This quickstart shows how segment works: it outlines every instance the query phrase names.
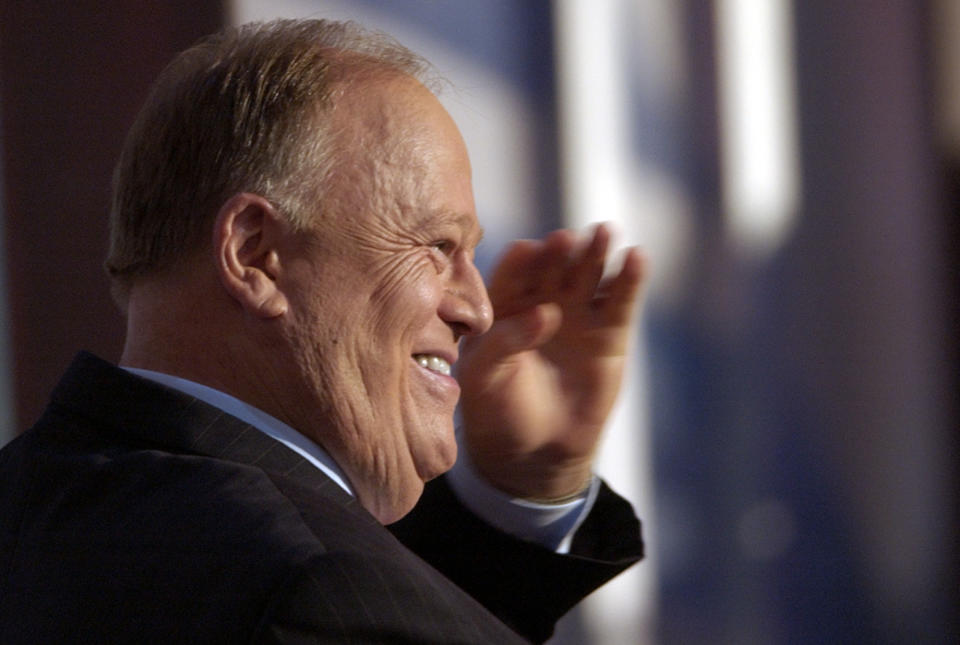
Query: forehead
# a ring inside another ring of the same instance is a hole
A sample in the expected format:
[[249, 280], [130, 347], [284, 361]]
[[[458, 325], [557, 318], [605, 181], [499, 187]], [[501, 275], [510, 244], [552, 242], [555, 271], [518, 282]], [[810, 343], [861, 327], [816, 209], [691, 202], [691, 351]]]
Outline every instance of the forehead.
[[466, 149], [458, 128], [446, 110], [432, 92], [416, 79], [394, 71], [383, 70], [359, 75], [343, 84], [334, 103], [332, 117], [338, 132], [347, 138], [345, 142], [356, 152], [378, 157], [384, 150], [421, 151], [427, 148], [435, 148], [453, 156], [462, 155], [466, 159]]
[[452, 119], [433, 94], [419, 82], [409, 77], [394, 75], [351, 82], [351, 86], [345, 89], [335, 109], [341, 151], [339, 164], [329, 185], [341, 196], [352, 194], [351, 202], [357, 205], [365, 203], [381, 214], [396, 213], [409, 226], [455, 225], [479, 240], [481, 234], [474, 208], [469, 158], [461, 135]]

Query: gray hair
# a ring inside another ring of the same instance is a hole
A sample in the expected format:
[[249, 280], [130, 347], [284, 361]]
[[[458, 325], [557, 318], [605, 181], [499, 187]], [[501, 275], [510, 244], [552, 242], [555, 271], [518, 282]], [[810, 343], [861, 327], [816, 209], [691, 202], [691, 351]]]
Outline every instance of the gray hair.
[[134, 278], [157, 273], [204, 247], [209, 240], [212, 223], [219, 206], [232, 194], [249, 190], [268, 199], [297, 227], [305, 226], [322, 207], [322, 192], [341, 152], [329, 116], [337, 97], [371, 74], [404, 74], [432, 85], [429, 63], [383, 33], [367, 31], [355, 23], [318, 20], [282, 20], [266, 23], [252, 23], [213, 34], [177, 56], [159, 76], [126, 139], [114, 176], [110, 226], [110, 250], [105, 266], [113, 281], [114, 298], [123, 307]]

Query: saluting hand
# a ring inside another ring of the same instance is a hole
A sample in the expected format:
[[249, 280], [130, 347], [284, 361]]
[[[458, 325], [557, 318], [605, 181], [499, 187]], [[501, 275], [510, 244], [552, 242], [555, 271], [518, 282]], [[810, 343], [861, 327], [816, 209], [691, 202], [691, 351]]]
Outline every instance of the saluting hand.
[[579, 493], [588, 484], [600, 435], [620, 388], [638, 296], [645, 272], [645, 262], [636, 247], [628, 250], [618, 274], [602, 279], [611, 234], [606, 226], [598, 225], [588, 237], [566, 230], [556, 231], [542, 241], [520, 240], [506, 251], [493, 273], [488, 290], [495, 314], [494, 325], [484, 336], [466, 338], [458, 367], [466, 447], [477, 470], [496, 488], [528, 499], [557, 500]]

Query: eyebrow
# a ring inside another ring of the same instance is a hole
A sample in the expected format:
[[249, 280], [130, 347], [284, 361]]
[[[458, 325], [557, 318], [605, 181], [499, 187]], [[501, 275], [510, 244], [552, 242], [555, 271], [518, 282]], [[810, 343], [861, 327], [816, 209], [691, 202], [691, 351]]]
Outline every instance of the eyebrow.
[[461, 214], [456, 217], [462, 222], [464, 229], [472, 231], [471, 240], [471, 248], [476, 248], [483, 240], [485, 233], [485, 229], [479, 224], [475, 218], [465, 214]]
[[475, 228], [476, 229], [473, 241], [474, 248], [478, 246], [483, 240], [486, 232], [484, 228], [478, 224], [477, 224]]
[[441, 218], [455, 223], [466, 232], [468, 233], [469, 241], [474, 248], [481, 243], [485, 235], [485, 230], [479, 223], [475, 217], [464, 212], [457, 212], [445, 210], [439, 210], [428, 213], [421, 221], [421, 225], [427, 223], [428, 219]]

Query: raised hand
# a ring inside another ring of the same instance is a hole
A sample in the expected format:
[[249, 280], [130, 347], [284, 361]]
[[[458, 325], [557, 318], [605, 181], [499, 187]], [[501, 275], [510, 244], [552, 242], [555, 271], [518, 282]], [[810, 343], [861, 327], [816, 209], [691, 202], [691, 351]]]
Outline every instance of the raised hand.
[[602, 224], [584, 238], [568, 230], [555, 231], [542, 241], [523, 240], [514, 243], [501, 259], [490, 280], [489, 293], [497, 318], [488, 334], [465, 339], [459, 367], [465, 446], [478, 472], [499, 489], [528, 499], [559, 500], [581, 492], [588, 483], [600, 435], [620, 388], [637, 299], [644, 276], [644, 261], [635, 247], [628, 250], [618, 274], [602, 279], [611, 233]]

